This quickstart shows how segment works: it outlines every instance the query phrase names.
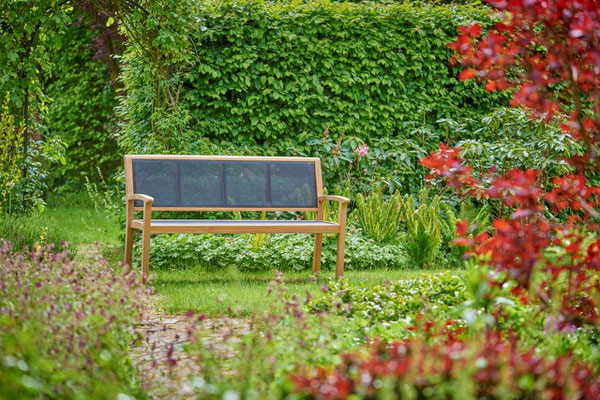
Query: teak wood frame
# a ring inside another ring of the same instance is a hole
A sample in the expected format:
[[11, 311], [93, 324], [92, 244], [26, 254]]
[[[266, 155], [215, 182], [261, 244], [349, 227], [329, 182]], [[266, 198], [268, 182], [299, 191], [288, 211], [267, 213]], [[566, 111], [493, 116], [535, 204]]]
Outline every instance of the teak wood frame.
[[[347, 219], [347, 207], [350, 199], [340, 196], [324, 196], [323, 191], [321, 165], [320, 158], [296, 157], [258, 157], [224, 156], [168, 155], [127, 155], [124, 157], [125, 167], [126, 193], [126, 219], [125, 264], [131, 265], [134, 230], [140, 230], [142, 234], [142, 281], [146, 281], [149, 274], [149, 259], [150, 235], [164, 233], [315, 233], [312, 273], [316, 274], [320, 272], [321, 266], [322, 242], [324, 233], [337, 233], [336, 277], [342, 277], [344, 268], [345, 234]], [[250, 161], [311, 162], [315, 164], [315, 175], [317, 202], [317, 206], [309, 208], [235, 207], [153, 207], [154, 198], [142, 193], [134, 193], [133, 174], [133, 159], [156, 160], [195, 160]], [[254, 224], [246, 224], [240, 227], [233, 224], [198, 224], [181, 226], [171, 225], [152, 225], [152, 211], [312, 211], [316, 213], [316, 221], [323, 221], [324, 215], [324, 203], [328, 201], [339, 202], [338, 223], [319, 226], [300, 224], [278, 224], [265, 225], [258, 221]], [[142, 221], [134, 219], [134, 211], [143, 211], [143, 217]], [[142, 207], [135, 206], [135, 199], [144, 202]]]

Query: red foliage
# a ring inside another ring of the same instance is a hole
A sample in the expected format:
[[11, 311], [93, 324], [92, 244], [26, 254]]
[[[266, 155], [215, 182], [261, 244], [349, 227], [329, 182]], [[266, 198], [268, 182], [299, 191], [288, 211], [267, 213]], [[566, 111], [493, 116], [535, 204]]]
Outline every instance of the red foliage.
[[501, 393], [507, 397], [562, 399], [566, 398], [597, 399], [600, 395], [600, 379], [589, 367], [566, 356], [550, 360], [536, 354], [532, 348], [524, 351], [518, 348], [514, 340], [503, 338], [500, 334], [488, 331], [484, 336], [468, 340], [459, 340], [451, 334], [438, 341], [427, 342], [422, 340], [398, 342], [387, 345], [377, 342], [371, 347], [369, 355], [364, 357], [354, 353], [344, 355], [341, 365], [330, 371], [321, 368], [291, 375], [294, 391], [309, 398], [326, 400], [345, 399], [352, 395], [357, 395], [361, 398], [376, 398], [384, 381], [391, 381], [390, 388], [397, 388], [395, 394], [401, 396], [400, 388], [408, 386], [413, 388], [418, 398], [435, 392], [435, 388], [444, 387], [448, 390], [456, 390], [467, 380], [473, 383], [474, 398], [497, 398]]
[[[563, 125], [564, 129], [579, 137], [584, 139], [593, 158], [599, 158], [594, 144], [600, 137], [600, 7], [597, 0], [487, 0], [504, 18], [482, 36], [481, 26], [460, 27], [457, 40], [449, 45], [455, 52], [452, 63], [459, 61], [465, 68], [458, 78], [463, 80], [476, 78], [485, 82], [487, 91], [515, 89], [511, 105], [522, 105], [549, 120], [561, 112], [570, 116], [570, 122]], [[553, 96], [558, 87], [562, 87], [560, 96]]]
[[487, 195], [491, 198], [495, 198], [499, 199], [506, 205], [510, 207], [518, 207], [512, 217], [528, 217], [541, 212], [542, 208], [540, 201], [542, 191], [537, 182], [538, 175], [536, 171], [532, 170], [523, 171], [513, 170], [506, 175], [495, 179], [487, 190]]
[[472, 174], [472, 168], [464, 165], [464, 160], [460, 155], [461, 148], [449, 148], [442, 143], [439, 147], [440, 151], [420, 160], [421, 164], [430, 169], [430, 173], [426, 179], [433, 179], [437, 177], [444, 178], [448, 186], [457, 189], [465, 189], [467, 194], [475, 195], [479, 192], [478, 185]]
[[541, 257], [541, 251], [550, 244], [550, 225], [545, 221], [523, 222], [519, 220], [506, 220], [498, 219], [493, 222], [496, 232], [481, 243], [475, 243], [470, 252], [474, 254], [490, 255], [490, 264], [500, 271], [507, 271], [509, 276], [514, 279], [523, 287], [527, 288], [535, 265]]
[[[537, 183], [538, 176], [535, 170], [522, 171], [514, 170], [492, 180], [488, 188], [484, 188], [470, 175], [471, 169], [463, 165], [459, 149], [450, 149], [442, 145], [439, 151], [422, 160], [422, 164], [432, 169], [431, 177], [439, 177], [446, 181], [447, 185], [467, 194], [477, 192], [488, 198], [500, 200], [504, 206], [514, 210], [510, 219], [498, 219], [493, 222], [494, 233], [470, 237], [467, 222], [457, 224], [457, 244], [468, 248], [467, 255], [476, 256], [498, 271], [506, 272], [507, 276], [515, 280], [522, 289], [530, 290], [533, 272], [537, 269], [542, 273], [552, 277], [552, 282], [547, 282], [546, 291], [559, 290], [562, 294], [561, 304], [555, 306], [561, 314], [561, 319], [574, 326], [586, 324], [597, 324], [600, 320], [597, 305], [600, 298], [600, 287], [597, 280], [593, 279], [600, 266], [600, 242], [593, 243], [586, 251], [584, 244], [584, 233], [577, 229], [577, 218], [570, 218], [566, 225], [547, 219], [543, 213], [545, 203], [556, 211], [567, 210], [572, 213], [577, 212], [585, 219], [598, 214], [593, 207], [598, 207], [600, 187], [588, 186], [584, 175], [570, 175], [552, 178], [553, 188], [547, 192], [541, 189]], [[553, 263], [545, 258], [544, 251], [551, 245], [562, 247], [569, 258], [563, 257]], [[568, 273], [567, 287], [554, 287], [554, 282], [561, 273]], [[539, 300], [548, 308], [550, 300], [546, 293], [541, 290]]]
[[545, 199], [551, 205], [555, 211], [563, 210], [569, 208], [579, 211], [584, 210], [586, 216], [594, 213], [593, 208], [599, 205], [599, 201], [600, 187], [590, 187], [586, 185], [585, 177], [582, 175], [568, 175], [551, 179], [555, 189], [546, 194]]

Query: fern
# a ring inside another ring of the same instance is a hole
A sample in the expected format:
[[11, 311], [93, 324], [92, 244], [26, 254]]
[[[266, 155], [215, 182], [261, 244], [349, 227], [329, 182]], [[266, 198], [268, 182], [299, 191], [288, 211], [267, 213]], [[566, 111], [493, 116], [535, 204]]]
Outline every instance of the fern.
[[459, 209], [457, 214], [455, 209], [447, 203], [442, 203], [441, 207], [446, 217], [445, 219], [440, 218], [442, 233], [444, 240], [448, 242], [452, 241], [456, 238], [455, 235], [456, 223], [460, 221], [468, 221], [474, 235], [485, 232], [489, 230], [491, 225], [491, 208], [488, 204], [481, 207], [477, 207], [470, 201], [465, 201], [460, 204]]
[[[251, 244], [252, 242], [252, 249], [256, 251], [257, 251], [263, 248], [269, 241], [269, 237], [265, 234], [253, 234]], [[261, 220], [266, 220], [266, 212], [264, 211], [262, 212], [261, 213]]]
[[380, 243], [393, 241], [397, 238], [397, 234], [402, 215], [401, 208], [401, 196], [397, 193], [391, 196], [386, 200], [383, 195], [383, 190], [379, 184], [375, 184], [372, 189], [371, 193], [366, 197], [359, 193], [357, 196], [357, 211], [356, 215], [360, 226], [365, 235]]
[[427, 202], [427, 191], [421, 191], [418, 201], [419, 205], [416, 209], [412, 196], [407, 195], [403, 198], [401, 210], [406, 222], [407, 234], [406, 247], [407, 253], [412, 264], [419, 267], [432, 266], [441, 244], [441, 236], [442, 224], [439, 216], [440, 212], [440, 200], [439, 196], [435, 196], [431, 201]]

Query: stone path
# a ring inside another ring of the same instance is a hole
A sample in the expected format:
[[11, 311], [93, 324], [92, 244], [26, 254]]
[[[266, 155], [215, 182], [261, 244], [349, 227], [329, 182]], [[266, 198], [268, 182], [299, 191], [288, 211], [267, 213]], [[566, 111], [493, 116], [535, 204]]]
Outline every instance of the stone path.
[[224, 317], [210, 319], [196, 316], [166, 314], [152, 306], [136, 329], [136, 333], [142, 338], [139, 343], [132, 351], [132, 360], [138, 369], [142, 385], [152, 399], [194, 399], [194, 376], [199, 377], [200, 369], [196, 362], [184, 351], [184, 345], [189, 343], [190, 335], [202, 329], [202, 337], [205, 345], [210, 346], [212, 351], [225, 357], [224, 353], [230, 349], [223, 339], [230, 336], [234, 331], [236, 336], [244, 334], [248, 329], [248, 322], [240, 319]]
[[[138, 375], [143, 387], [150, 398], [159, 400], [166, 399], [181, 400], [197, 398], [194, 389], [194, 377], [198, 378], [200, 370], [197, 362], [184, 351], [184, 346], [200, 331], [204, 345], [217, 356], [233, 357], [230, 345], [232, 341], [231, 337], [238, 338], [246, 334], [249, 329], [249, 321], [243, 319], [226, 317], [212, 318], [201, 317], [190, 313], [175, 315], [162, 312], [156, 305], [159, 299], [155, 294], [152, 303], [145, 312], [143, 317], [133, 334], [138, 338], [131, 352], [131, 358], [138, 371]], [[78, 248], [77, 259], [86, 262], [93, 262], [103, 258], [99, 245], [83, 245]]]

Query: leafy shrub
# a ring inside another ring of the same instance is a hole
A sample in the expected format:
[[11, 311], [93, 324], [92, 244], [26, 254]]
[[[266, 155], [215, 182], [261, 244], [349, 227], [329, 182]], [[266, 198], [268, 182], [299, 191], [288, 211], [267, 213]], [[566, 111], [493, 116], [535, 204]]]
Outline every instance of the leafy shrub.
[[461, 154], [477, 171], [486, 171], [493, 167], [500, 173], [506, 172], [512, 168], [544, 170], [544, 175], [540, 177], [545, 186], [548, 177], [565, 174], [573, 171], [573, 167], [565, 160], [583, 152], [583, 146], [559, 128], [557, 124], [538, 119], [532, 119], [525, 110], [505, 107], [496, 110], [482, 118], [475, 120], [466, 119], [459, 123], [455, 122], [454, 129], [467, 132], [462, 138], [457, 138], [455, 145], [462, 149]]
[[[342, 357], [342, 362], [332, 370], [320, 368], [292, 374], [293, 391], [301, 399], [330, 399], [414, 398], [443, 399], [453, 398], [470, 399], [493, 398], [520, 399], [527, 398], [538, 399], [550, 397], [592, 399], [600, 397], [600, 378], [588, 365], [574, 360], [568, 355], [553, 359], [537, 354], [534, 348], [522, 349], [514, 342], [495, 332], [489, 331], [470, 339], [459, 339], [451, 332], [443, 334], [436, 340], [429, 341], [425, 338], [389, 344], [375, 343], [365, 357], [360, 353], [351, 353]], [[289, 398], [289, 393], [283, 392], [280, 399]]]
[[27, 157], [24, 157], [22, 136], [25, 130], [25, 126], [16, 122], [14, 117], [9, 108], [9, 98], [8, 94], [0, 109], [0, 162], [0, 213], [15, 213], [20, 214], [43, 210], [45, 203], [44, 197], [47, 189], [48, 171], [52, 165], [65, 163], [63, 143], [59, 140], [55, 139], [30, 143], [27, 149]]
[[492, 207], [488, 204], [484, 204], [478, 207], [474, 205], [473, 201], [466, 199], [459, 204], [458, 211], [448, 203], [442, 202], [441, 207], [445, 218], [440, 217], [441, 234], [443, 239], [441, 248], [445, 251], [448, 256], [447, 259], [450, 265], [461, 265], [465, 251], [463, 246], [457, 246], [453, 241], [458, 238], [456, 235], [457, 223], [461, 221], [467, 221], [471, 227], [470, 235], [475, 236], [490, 230], [492, 221], [491, 212]]
[[355, 317], [375, 321], [396, 321], [407, 316], [410, 320], [427, 306], [436, 311], [446, 311], [467, 300], [465, 285], [460, 277], [448, 273], [424, 274], [415, 279], [408, 279], [371, 287], [351, 285], [348, 281], [331, 281], [325, 293], [317, 297], [308, 304], [313, 311], [328, 311], [341, 314], [350, 317]]
[[[219, 269], [234, 266], [241, 270], [249, 271], [264, 270], [308, 270], [312, 267], [313, 241], [309, 235], [271, 235], [270, 240], [257, 249], [252, 235], [208, 235], [157, 235], [151, 238], [150, 257], [152, 268], [201, 267], [211, 269]], [[351, 233], [346, 236], [345, 266], [349, 270], [357, 270], [379, 268], [403, 268], [407, 266], [404, 250], [398, 245], [377, 243], [360, 235]], [[330, 269], [335, 265], [336, 249], [336, 237], [325, 237], [323, 247], [323, 269]], [[141, 256], [141, 245], [137, 242], [134, 246], [134, 264], [138, 264]]]
[[408, 256], [412, 265], [419, 267], [428, 266], [432, 266], [437, 255], [441, 242], [440, 204], [440, 200], [439, 196], [434, 196], [432, 200], [428, 200], [426, 190], [422, 190], [418, 199], [418, 206], [416, 206], [413, 197], [409, 195], [405, 196], [402, 203], [402, 214], [406, 221], [406, 234], [405, 246]]
[[[116, 135], [116, 123], [113, 119], [114, 108], [117, 104], [115, 83], [111, 82], [109, 71], [102, 61], [97, 59], [92, 48], [92, 28], [81, 23], [83, 17], [76, 15], [77, 23], [68, 26], [63, 36], [61, 46], [69, 51], [57, 51], [53, 58], [55, 64], [53, 69], [54, 77], [46, 86], [45, 92], [52, 100], [48, 106], [44, 134], [50, 138], [58, 138], [64, 142], [66, 163], [52, 170], [51, 177], [53, 184], [63, 190], [68, 186], [70, 190], [82, 188], [86, 176], [95, 183], [97, 177], [96, 170], [101, 170], [101, 176], [110, 177], [121, 164], [121, 154], [118, 150]], [[81, 10], [75, 10], [74, 14], [79, 14]]]
[[119, 395], [143, 396], [135, 386], [134, 371], [128, 355], [129, 345], [132, 338], [131, 330], [147, 302], [134, 273], [127, 276], [109, 266], [102, 258], [91, 260], [89, 266], [70, 261], [67, 252], [55, 253], [48, 247], [22, 254], [13, 252], [6, 241], [0, 245], [0, 352], [0, 399], [76, 398], [115, 399]]
[[22, 173], [21, 169], [22, 163], [22, 137], [25, 127], [16, 123], [13, 115], [9, 112], [8, 102], [9, 98], [7, 94], [5, 102], [3, 102], [0, 112], [0, 132], [3, 132], [0, 136], [0, 212], [11, 211], [12, 207], [12, 192], [14, 188], [20, 181]]
[[[458, 24], [469, 21], [492, 22], [486, 10], [478, 6], [436, 5], [417, 3], [333, 3], [325, 1], [289, 2], [210, 1], [201, 3], [187, 1], [188, 15], [163, 21], [171, 30], [155, 44], [165, 45], [164, 55], [175, 55], [170, 75], [160, 86], [155, 83], [163, 59], [145, 57], [134, 41], [124, 56], [123, 79], [126, 95], [121, 98], [119, 110], [123, 124], [122, 145], [127, 152], [177, 152], [200, 153], [205, 150], [203, 138], [246, 145], [259, 144], [275, 145], [281, 154], [302, 145], [319, 136], [327, 126], [333, 138], [350, 133], [363, 139], [390, 136], [407, 137], [412, 128], [405, 123], [418, 120], [432, 126], [441, 117], [460, 117], [488, 111], [505, 100], [504, 95], [490, 94], [477, 84], [460, 82], [455, 76], [458, 71], [447, 65], [451, 52], [447, 45], [455, 35]], [[168, 84], [172, 94], [171, 113], [157, 106]], [[175, 32], [180, 25], [190, 29]], [[284, 136], [289, 139], [274, 142]], [[190, 17], [196, 22], [187, 24]]]
[[368, 237], [379, 243], [394, 241], [397, 237], [399, 227], [402, 215], [401, 210], [401, 197], [399, 193], [395, 193], [386, 200], [384, 200], [382, 187], [375, 183], [371, 192], [366, 198], [363, 194], [359, 193], [356, 200], [357, 208], [356, 216], [363, 233]]
[[[300, 144], [294, 144], [294, 149], [299, 149], [295, 155], [312, 155], [321, 158], [323, 179], [327, 186], [334, 189], [340, 187], [335, 193], [349, 191], [349, 197], [354, 198], [356, 194], [369, 192], [375, 182], [390, 188], [390, 192], [399, 191], [406, 193], [414, 192], [420, 188], [425, 176], [423, 168], [419, 167], [418, 160], [427, 155], [430, 147], [426, 140], [418, 137], [411, 128], [411, 133], [405, 138], [386, 137], [363, 140], [355, 136], [341, 136], [336, 139], [329, 137], [327, 132], [320, 138], [311, 139], [307, 141], [308, 148]], [[360, 156], [357, 151], [367, 145], [368, 153]], [[436, 132], [432, 132], [433, 137], [438, 137]]]

